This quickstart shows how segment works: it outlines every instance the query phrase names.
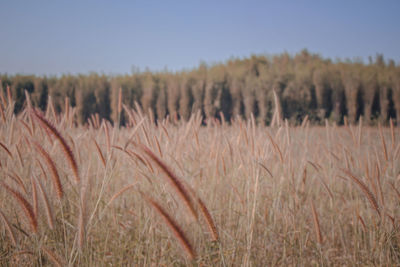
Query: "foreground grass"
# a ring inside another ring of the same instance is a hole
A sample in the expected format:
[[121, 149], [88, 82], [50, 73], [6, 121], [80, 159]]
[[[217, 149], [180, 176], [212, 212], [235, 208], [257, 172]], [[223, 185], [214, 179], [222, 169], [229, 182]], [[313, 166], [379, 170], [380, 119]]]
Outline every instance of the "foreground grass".
[[400, 261], [398, 207], [400, 196], [399, 132], [397, 128], [337, 127], [328, 124], [324, 127], [287, 127], [272, 128], [256, 126], [254, 122], [237, 120], [230, 125], [214, 123], [202, 127], [200, 116], [193, 116], [189, 122], [164, 121], [157, 124], [139, 112], [125, 110], [130, 116], [130, 126], [120, 129], [94, 119], [89, 127], [75, 127], [72, 122], [73, 110], [57, 116], [50, 109], [44, 116], [28, 108], [18, 117], [12, 114], [12, 102], [3, 100], [1, 106], [2, 110], [0, 128], [0, 265], [5, 266], [48, 266], [52, 265], [97, 266], [179, 266], [184, 265], [207, 266], [334, 265], [398, 265]]

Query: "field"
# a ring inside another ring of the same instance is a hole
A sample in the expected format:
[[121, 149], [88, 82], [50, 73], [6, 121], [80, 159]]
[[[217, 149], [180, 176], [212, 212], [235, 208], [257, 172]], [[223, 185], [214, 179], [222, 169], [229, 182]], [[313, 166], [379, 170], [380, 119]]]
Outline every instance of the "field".
[[325, 127], [312, 127], [306, 121], [298, 128], [284, 123], [279, 127], [256, 126], [254, 120], [246, 121], [238, 119], [230, 123], [210, 121], [204, 126], [200, 115], [192, 116], [188, 122], [167, 119], [157, 123], [139, 110], [124, 109], [130, 120], [126, 127], [118, 127], [94, 117], [87, 126], [76, 126], [73, 121], [74, 109], [68, 107], [65, 113], [57, 115], [51, 105], [44, 114], [27, 105], [19, 115], [13, 115], [13, 100], [2, 98], [0, 104], [0, 266], [263, 266], [288, 265], [400, 265], [399, 229], [400, 173], [400, 155], [399, 130], [392, 124], [388, 127], [365, 127], [361, 124], [338, 127], [327, 122]]

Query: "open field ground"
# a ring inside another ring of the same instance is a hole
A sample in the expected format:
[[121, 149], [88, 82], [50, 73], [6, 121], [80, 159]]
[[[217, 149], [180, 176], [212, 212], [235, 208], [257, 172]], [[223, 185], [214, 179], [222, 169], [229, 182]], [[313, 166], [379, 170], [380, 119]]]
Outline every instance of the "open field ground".
[[359, 265], [400, 265], [399, 207], [400, 195], [400, 133], [397, 127], [371, 128], [360, 125], [337, 127], [328, 123], [323, 127], [310, 127], [307, 122], [298, 127], [283, 126], [274, 128], [255, 125], [254, 120], [245, 121], [237, 120], [230, 124], [213, 122], [203, 127], [201, 116], [192, 116], [188, 122], [165, 120], [156, 124], [139, 111], [125, 110], [129, 118], [128, 126], [119, 128], [95, 119], [87, 127], [73, 125], [74, 109], [66, 109], [67, 113], [56, 115], [50, 107], [44, 115], [28, 107], [18, 115], [14, 115], [12, 100], [1, 101], [0, 128], [0, 266], [183, 266]]

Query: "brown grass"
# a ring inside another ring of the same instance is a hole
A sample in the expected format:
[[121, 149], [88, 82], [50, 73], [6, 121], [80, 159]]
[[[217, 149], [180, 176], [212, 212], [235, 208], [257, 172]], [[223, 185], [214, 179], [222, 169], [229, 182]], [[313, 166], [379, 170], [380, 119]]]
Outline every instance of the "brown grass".
[[37, 120], [39, 121], [41, 125], [47, 129], [60, 143], [65, 156], [70, 165], [75, 177], [75, 182], [78, 183], [80, 182], [80, 179], [78, 171], [78, 166], [72, 151], [70, 147], [64, 138], [54, 126], [37, 111], [33, 109], [32, 108], [32, 112]]
[[[370, 127], [364, 124], [337, 126], [326, 120], [325, 127], [310, 126], [306, 119], [302, 128], [286, 122], [274, 128], [257, 125], [254, 115], [249, 122], [237, 117], [232, 121], [209, 120], [205, 126], [200, 114], [192, 117], [188, 122], [177, 120], [177, 114], [171, 114], [170, 118], [155, 122], [137, 107], [137, 111], [123, 105], [128, 124], [117, 127], [96, 114], [90, 114], [92, 125], [77, 125], [75, 107], [65, 107], [67, 114], [54, 114], [49, 103], [48, 117], [38, 113], [45, 121], [25, 109], [19, 114], [13, 114], [13, 102], [5, 99], [4, 118], [0, 120], [0, 140], [13, 157], [1, 145], [0, 150], [0, 218], [0, 266], [25, 266], [29, 264], [40, 266], [288, 266], [296, 265], [347, 266], [367, 265], [386, 266], [400, 266], [398, 243], [400, 210], [398, 206], [400, 199], [399, 161], [400, 157], [399, 129], [392, 120], [390, 126]], [[60, 136], [69, 147], [81, 179], [78, 187], [74, 182], [73, 167], [60, 140]], [[53, 101], [55, 111], [67, 102]]]
[[41, 196], [46, 214], [47, 221], [48, 225], [51, 230], [54, 229], [54, 221], [52, 209], [45, 190], [41, 182], [35, 177], [33, 177], [34, 182], [38, 187], [41, 194]]
[[0, 215], [2, 219], [8, 234], [14, 246], [18, 245], [17, 244], [15, 235], [11, 227], [10, 223], [7, 218], [5, 214], [0, 210]]
[[13, 158], [12, 154], [8, 148], [7, 147], [7, 146], [0, 142], [0, 147], [7, 153], [10, 158]]
[[146, 153], [146, 155], [150, 157], [165, 174], [165, 175], [172, 186], [176, 191], [183, 202], [190, 212], [193, 217], [197, 220], [198, 216], [193, 204], [193, 202], [189, 194], [177, 176], [171, 171], [169, 167], [156, 156], [150, 149], [143, 145], [142, 147], [141, 145], [142, 150]]
[[311, 209], [313, 217], [313, 221], [316, 235], [317, 239], [317, 241], [320, 245], [323, 242], [322, 235], [320, 227], [320, 224], [317, 212], [316, 211], [313, 201], [311, 201]]
[[56, 253], [45, 247], [42, 247], [42, 251], [44, 251], [47, 256], [54, 266], [60, 267], [65, 266], [60, 258]]
[[106, 162], [104, 157], [98, 144], [96, 141], [96, 140], [93, 139], [94, 145], [95, 143], [96, 150], [103, 165], [103, 167], [106, 167]]
[[142, 194], [144, 197], [149, 203], [157, 212], [162, 218], [166, 224], [172, 232], [177, 240], [178, 240], [181, 246], [185, 251], [189, 259], [192, 260], [196, 257], [195, 251], [194, 251], [192, 246], [185, 235], [183, 231], [167, 212], [155, 201], [152, 199]]
[[212, 241], [219, 241], [219, 236], [217, 228], [213, 219], [209, 211], [203, 201], [199, 198], [198, 197], [198, 201], [201, 213], [202, 213], [210, 232], [212, 236]]
[[4, 183], [1, 183], [2, 186], [16, 199], [24, 213], [25, 213], [25, 217], [28, 221], [30, 226], [33, 233], [37, 233], [38, 229], [38, 225], [36, 216], [32, 207], [29, 203], [21, 193], [13, 189]]
[[372, 193], [368, 187], [358, 178], [348, 170], [343, 170], [348, 176], [350, 179], [356, 183], [365, 195], [373, 208], [378, 214], [380, 217], [381, 215], [381, 214], [379, 206], [375, 196]]
[[38, 142], [34, 142], [33, 143], [36, 148], [36, 149], [42, 157], [46, 164], [49, 171], [51, 175], [50, 176], [52, 181], [53, 187], [56, 193], [58, 198], [61, 199], [63, 196], [63, 190], [61, 181], [56, 167], [54, 162], [51, 157]]
[[39, 206], [37, 196], [37, 189], [36, 185], [32, 176], [31, 177], [31, 184], [32, 196], [33, 212], [35, 217], [38, 218], [38, 214]]

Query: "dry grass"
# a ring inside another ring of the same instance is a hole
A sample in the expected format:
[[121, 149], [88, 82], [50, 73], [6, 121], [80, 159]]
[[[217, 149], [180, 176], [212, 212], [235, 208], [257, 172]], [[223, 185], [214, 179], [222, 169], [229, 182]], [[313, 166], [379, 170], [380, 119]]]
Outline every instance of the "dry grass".
[[174, 119], [155, 122], [139, 110], [130, 110], [120, 102], [117, 117], [126, 112], [129, 127], [116, 127], [94, 115], [89, 126], [75, 126], [73, 119], [75, 110], [66, 103], [66, 114], [57, 114], [50, 103], [46, 115], [26, 110], [19, 115], [14, 115], [11, 95], [1, 96], [0, 115], [0, 266], [27, 265], [36, 266], [238, 266], [303, 265], [400, 265], [399, 205], [400, 197], [400, 154], [399, 131], [391, 120], [389, 128], [380, 127], [350, 126], [338, 127], [327, 122], [326, 127], [310, 127], [307, 120], [299, 127], [291, 127], [286, 123], [278, 123], [276, 128], [257, 126], [253, 118], [249, 123], [238, 118], [230, 124], [213, 120], [204, 125], [199, 115], [193, 115], [187, 123]]

